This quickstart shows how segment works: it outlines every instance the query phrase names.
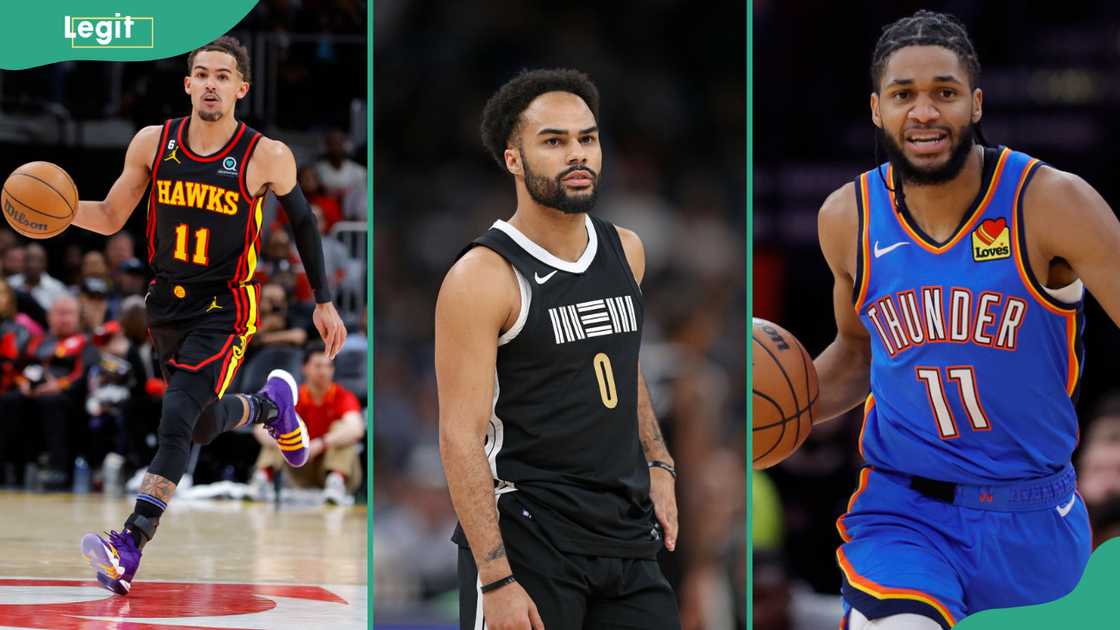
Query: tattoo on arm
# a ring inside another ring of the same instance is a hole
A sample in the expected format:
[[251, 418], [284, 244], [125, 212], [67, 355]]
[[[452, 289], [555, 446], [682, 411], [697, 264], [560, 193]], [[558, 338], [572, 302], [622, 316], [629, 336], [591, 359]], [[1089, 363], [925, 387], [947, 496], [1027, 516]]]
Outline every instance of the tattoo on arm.
[[489, 562], [506, 556], [506, 552], [503, 544], [500, 544], [485, 555], [485, 560]]
[[644, 379], [639, 374], [638, 405], [639, 432], [640, 442], [647, 460], [660, 460], [672, 464], [672, 458], [662, 436], [657, 418], [656, 418]]
[[165, 503], [169, 502], [175, 491], [176, 484], [161, 476], [151, 473], [146, 473], [143, 479], [139, 492], [156, 498]]

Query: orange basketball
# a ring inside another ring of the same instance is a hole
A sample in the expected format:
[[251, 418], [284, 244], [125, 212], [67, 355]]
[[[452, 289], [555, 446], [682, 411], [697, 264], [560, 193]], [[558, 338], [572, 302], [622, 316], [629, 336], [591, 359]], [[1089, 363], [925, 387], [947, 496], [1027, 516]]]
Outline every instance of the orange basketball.
[[808, 437], [813, 424], [814, 408], [820, 393], [817, 375], [812, 359], [798, 340], [790, 333], [774, 323], [755, 318], [753, 322], [752, 339], [753, 396], [752, 405], [752, 464], [755, 469], [769, 468], [788, 458]]
[[69, 226], [74, 218], [78, 202], [78, 192], [69, 174], [53, 163], [37, 161], [19, 166], [5, 181], [0, 201], [4, 216], [13, 229], [27, 237], [38, 239], [48, 238], [59, 234]]

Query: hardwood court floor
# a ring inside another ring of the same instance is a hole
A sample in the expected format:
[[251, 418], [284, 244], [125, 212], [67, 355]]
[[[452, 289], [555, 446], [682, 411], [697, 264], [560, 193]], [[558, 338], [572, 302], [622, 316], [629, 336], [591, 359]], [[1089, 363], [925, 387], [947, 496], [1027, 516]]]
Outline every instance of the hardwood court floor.
[[155, 538], [147, 547], [130, 595], [118, 598], [97, 586], [78, 546], [84, 532], [118, 529], [134, 504], [130, 498], [105, 498], [99, 495], [0, 493], [0, 628], [118, 628], [141, 629], [178, 628], [366, 628], [366, 509], [327, 506], [293, 507], [241, 502], [172, 502]]

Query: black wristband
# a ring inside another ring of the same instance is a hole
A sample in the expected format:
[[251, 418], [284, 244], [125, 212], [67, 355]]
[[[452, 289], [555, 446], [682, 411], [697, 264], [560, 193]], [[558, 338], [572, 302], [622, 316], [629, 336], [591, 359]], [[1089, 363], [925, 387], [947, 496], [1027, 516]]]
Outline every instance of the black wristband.
[[676, 469], [671, 465], [665, 462], [658, 460], [652, 460], [648, 462], [648, 468], [660, 468], [665, 470], [670, 473], [673, 478], [676, 479], [677, 475]]
[[517, 581], [514, 575], [512, 574], [506, 577], [487, 584], [480, 587], [481, 593], [485, 594], [509, 584]]

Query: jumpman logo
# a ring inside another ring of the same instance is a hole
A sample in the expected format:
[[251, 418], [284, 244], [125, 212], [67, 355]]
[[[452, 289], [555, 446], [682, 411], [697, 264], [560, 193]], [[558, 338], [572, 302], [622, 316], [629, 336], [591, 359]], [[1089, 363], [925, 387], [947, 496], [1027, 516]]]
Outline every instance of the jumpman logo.
[[210, 312], [214, 310], [221, 310], [224, 308], [218, 304], [215, 295], [212, 299], [211, 303], [206, 310], [206, 312]]
[[163, 161], [167, 161], [172, 160], [176, 161], [177, 163], [181, 165], [181, 162], [177, 156], [177, 146], [166, 156]]

